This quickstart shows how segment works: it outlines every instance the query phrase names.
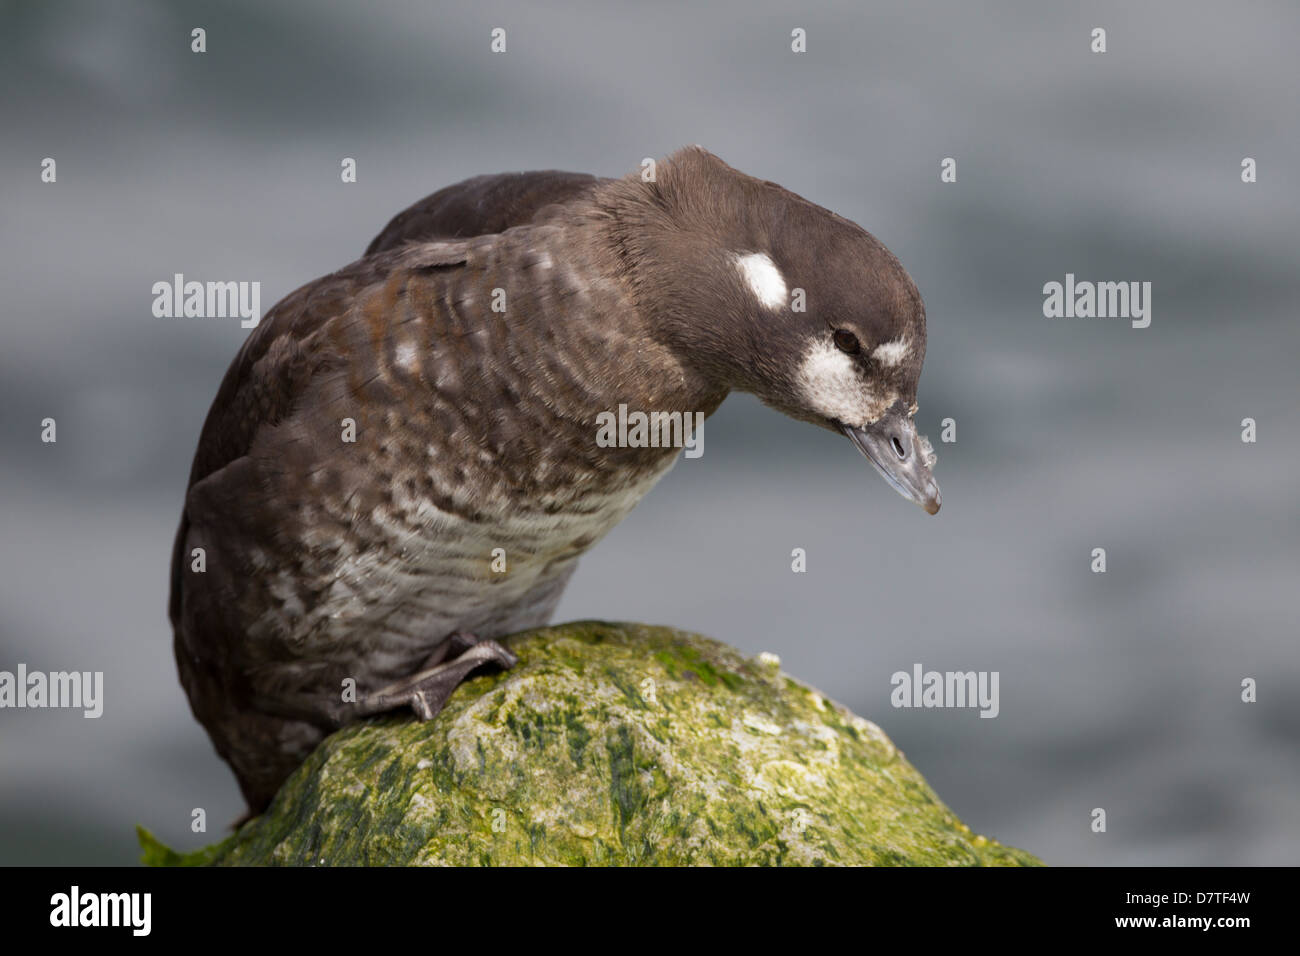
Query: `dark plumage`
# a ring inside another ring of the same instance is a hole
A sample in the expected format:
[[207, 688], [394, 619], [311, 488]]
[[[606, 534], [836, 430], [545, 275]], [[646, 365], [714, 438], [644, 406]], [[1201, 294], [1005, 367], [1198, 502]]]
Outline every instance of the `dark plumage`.
[[530, 222], [539, 211], [548, 206], [573, 200], [590, 193], [595, 186], [612, 181], [586, 174], [550, 170], [537, 172], [488, 175], [474, 177], [436, 192], [396, 215], [366, 249], [365, 256], [397, 248], [408, 242], [461, 238], [502, 232], [511, 227]]
[[[929, 448], [910, 423], [926, 341], [921, 297], [896, 259], [863, 229], [774, 185], [740, 173], [695, 147], [660, 162], [656, 183], [553, 172], [478, 177], [434, 194], [394, 218], [358, 261], [293, 292], [273, 308], [245, 342], [220, 386], [199, 440], [173, 558], [170, 610], [180, 676], [195, 713], [234, 769], [252, 811], [262, 810], [286, 777], [327, 732], [358, 716], [406, 705], [430, 718], [461, 679], [484, 662], [509, 667], [514, 658], [492, 638], [546, 623], [580, 555], [623, 517], [673, 463], [677, 448], [601, 448], [595, 440], [597, 414], [618, 408], [712, 413], [731, 389], [747, 390], [788, 415], [848, 434], [896, 488], [934, 511], [939, 507]], [[507, 572], [493, 570], [493, 549], [504, 549]], [[205, 549], [206, 571], [191, 570], [196, 548]], [[356, 702], [342, 696], [348, 678], [356, 682]], [[345, 441], [345, 419], [355, 422], [355, 441]]]

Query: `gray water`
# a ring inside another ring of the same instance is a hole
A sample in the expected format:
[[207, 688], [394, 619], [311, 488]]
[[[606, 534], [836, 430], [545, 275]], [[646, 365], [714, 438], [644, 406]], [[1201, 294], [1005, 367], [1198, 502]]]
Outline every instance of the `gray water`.
[[[99, 721], [69, 711], [0, 712], [0, 862], [130, 863], [137, 821], [184, 848], [210, 841], [242, 808], [236, 784], [191, 716], [175, 675], [165, 611], [170, 543], [197, 434], [218, 382], [245, 333], [236, 321], [153, 319], [151, 285], [174, 274], [262, 281], [262, 306], [355, 258], [394, 212], [435, 188], [479, 172], [556, 167], [618, 176], [690, 142], [862, 223], [901, 257], [927, 300], [930, 339], [917, 420], [936, 442], [945, 507], [934, 519], [892, 493], [849, 444], [734, 395], [707, 424], [704, 457], [683, 461], [579, 569], [556, 619], [602, 617], [674, 624], [782, 658], [785, 669], [881, 724], [969, 826], [1060, 864], [1293, 864], [1300, 861], [1300, 707], [1296, 593], [1300, 579], [1298, 246], [1296, 6], [1090, 3], [1088, 10], [921, 2], [890, 10], [857, 4], [694, 4], [480, 3], [467, 10], [420, 3], [6, 4], [0, 34], [0, 250], [5, 298], [0, 366], [0, 668], [104, 670], [107, 700]], [[933, 669], [999, 671], [1001, 714], [891, 708], [889, 675], [917, 663]], [[1042, 285], [1065, 277], [1152, 282], [1153, 324], [1043, 317]], [[339, 183], [341, 157], [358, 158], [359, 183]], [[209, 53], [189, 53], [191, 27], [206, 26]], [[490, 27], [507, 28], [507, 53], [488, 53]], [[189, 811], [206, 807], [210, 833], [190, 834]], [[1107, 28], [1109, 52], [1089, 52], [1091, 27]], [[38, 441], [43, 417], [58, 419], [58, 444]], [[57, 185], [39, 182], [44, 156], [58, 160]], [[958, 182], [939, 182], [939, 161], [958, 159]], [[808, 30], [808, 53], [789, 52], [792, 28]], [[1241, 183], [1242, 157], [1258, 160], [1259, 182]], [[1089, 571], [1093, 547], [1107, 548], [1108, 573]], [[938, 443], [939, 421], [956, 419], [957, 442]], [[1258, 420], [1258, 443], [1241, 443], [1242, 418]], [[1242, 679], [1258, 679], [1258, 703], [1240, 701]], [[794, 547], [807, 549], [808, 573], [790, 573]], [[1089, 831], [1094, 807], [1107, 809], [1107, 833]]]

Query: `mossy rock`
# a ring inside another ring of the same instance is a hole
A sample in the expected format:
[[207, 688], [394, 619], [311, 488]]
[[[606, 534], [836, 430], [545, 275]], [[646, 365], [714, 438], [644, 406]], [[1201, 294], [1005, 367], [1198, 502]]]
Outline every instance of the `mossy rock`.
[[426, 724], [400, 714], [353, 725], [329, 737], [287, 782], [268, 810], [222, 843], [186, 856], [167, 849], [142, 830], [146, 862], [168, 865], [1039, 865], [1033, 856], [972, 833], [943, 803], [879, 728], [782, 673], [775, 658], [747, 659], [730, 647], [694, 634], [644, 625], [582, 622], [517, 634], [507, 641], [521, 660], [512, 671], [480, 675], [458, 688], [441, 714]]

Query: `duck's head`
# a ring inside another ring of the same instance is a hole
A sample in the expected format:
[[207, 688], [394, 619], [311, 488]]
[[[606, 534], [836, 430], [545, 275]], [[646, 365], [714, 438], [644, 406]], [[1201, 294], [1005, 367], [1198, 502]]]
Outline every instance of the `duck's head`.
[[914, 425], [917, 388], [926, 349], [926, 318], [921, 297], [909, 275], [885, 246], [859, 226], [780, 187], [742, 174], [699, 147], [680, 151], [659, 164], [654, 184], [625, 180], [641, 190], [650, 202], [633, 244], [657, 266], [653, 307], [663, 336], [694, 368], [726, 388], [747, 391], [785, 414], [844, 434], [899, 493], [935, 514], [942, 499], [932, 472], [935, 453]]

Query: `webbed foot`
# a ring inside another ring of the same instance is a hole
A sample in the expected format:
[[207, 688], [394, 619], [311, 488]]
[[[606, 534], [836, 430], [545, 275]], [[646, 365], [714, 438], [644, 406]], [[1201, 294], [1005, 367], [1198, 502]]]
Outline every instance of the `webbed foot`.
[[354, 713], [360, 716], [373, 715], [409, 706], [421, 720], [430, 720], [439, 713], [454, 690], [474, 671], [486, 664], [492, 663], [506, 670], [518, 662], [517, 656], [495, 640], [478, 638], [465, 632], [455, 632], [447, 638], [413, 674], [363, 696], [356, 703]]

